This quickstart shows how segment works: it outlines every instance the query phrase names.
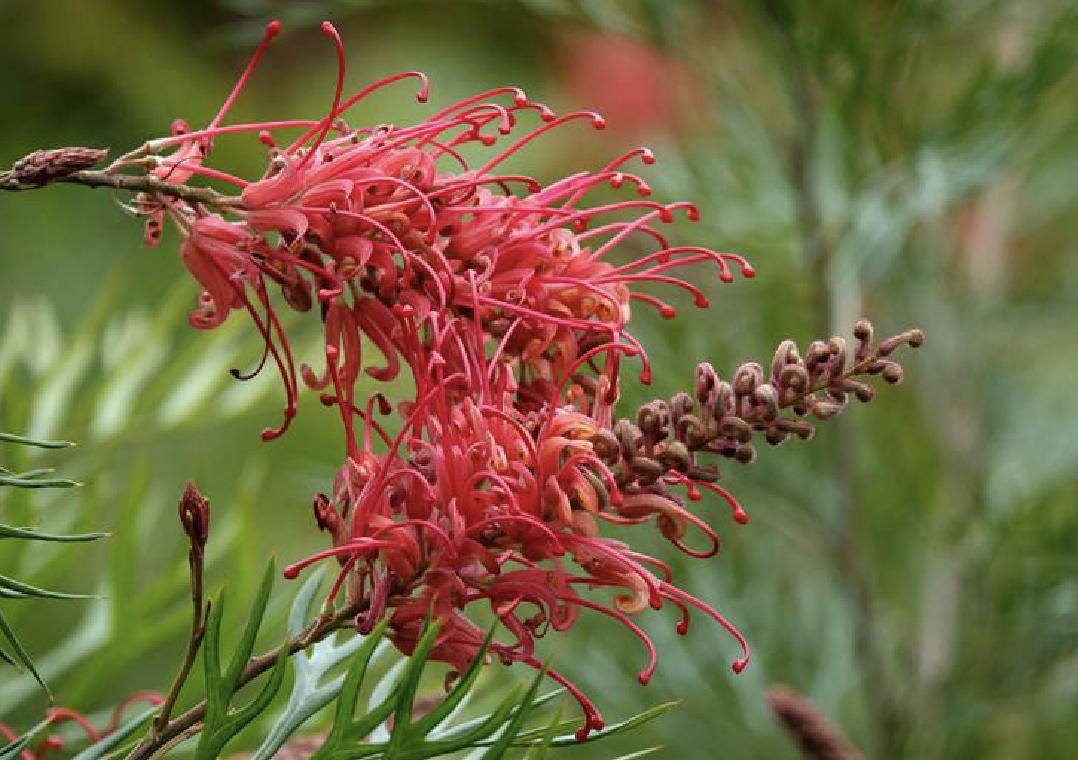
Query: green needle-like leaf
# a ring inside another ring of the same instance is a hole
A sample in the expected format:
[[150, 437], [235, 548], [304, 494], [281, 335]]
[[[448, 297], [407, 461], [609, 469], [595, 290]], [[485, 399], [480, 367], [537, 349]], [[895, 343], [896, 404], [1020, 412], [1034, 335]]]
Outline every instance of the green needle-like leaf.
[[483, 665], [495, 632], [495, 626], [492, 626], [479, 650], [473, 660], [468, 669], [444, 700], [429, 713], [415, 723], [415, 730], [422, 735], [428, 735], [449, 716], [458, 705], [472, 689]]
[[10, 475], [0, 474], [0, 485], [6, 485], [27, 488], [47, 488], [52, 487], [59, 488], [76, 487], [83, 484], [73, 480], [58, 478], [36, 478], [32, 477], [28, 478], [18, 475]]
[[541, 742], [532, 747], [528, 752], [526, 756], [526, 760], [545, 760], [549, 754], [551, 744], [558, 733], [559, 724], [561, 723], [565, 708], [565, 702], [563, 699], [559, 704], [556, 713], [548, 725]]
[[662, 745], [659, 745], [648, 748], [630, 753], [630, 754], [620, 756], [614, 760], [638, 760], [643, 757], [654, 754], [663, 748]]
[[512, 719], [502, 730], [497, 740], [482, 756], [481, 760], [499, 760], [509, 748], [532, 708], [540, 686], [547, 672], [547, 665], [538, 671]]
[[393, 729], [385, 751], [390, 756], [405, 745], [407, 739], [415, 733], [411, 729], [411, 718], [415, 697], [426, 661], [436, 642], [440, 627], [438, 622], [431, 622], [428, 616], [422, 635], [409, 659], [396, 691], [396, 705]]
[[105, 757], [117, 749], [135, 733], [137, 729], [154, 716], [159, 708], [154, 706], [121, 723], [114, 731], [88, 747], [74, 757], [73, 760], [99, 760]]
[[[657, 705], [639, 714], [619, 723], [608, 726], [602, 730], [591, 732], [585, 742], [579, 742], [572, 733], [554, 738], [551, 742], [551, 746], [556, 747], [574, 746], [583, 743], [589, 743], [631, 730], [653, 720], [677, 706], [680, 702], [672, 701]], [[541, 737], [541, 730], [534, 730], [520, 734], [513, 746], [523, 746]], [[564, 728], [571, 728], [577, 721], [571, 721]]]
[[256, 638], [264, 616], [273, 584], [275, 572], [275, 563], [272, 558], [267, 566], [257, 594], [246, 622], [243, 633], [231, 659], [228, 669], [223, 678], [223, 682], [230, 691], [234, 691], [237, 683], [253, 651]]
[[42, 448], [53, 449], [68, 448], [76, 445], [75, 443], [64, 441], [53, 441], [34, 439], [13, 434], [0, 432], [0, 441], [24, 445], [28, 445]]
[[[12, 627], [0, 611], [0, 630], [8, 641], [13, 649], [18, 662], [28, 670], [47, 693], [49, 690], [43, 678], [38, 671], [30, 655], [21, 643]], [[12, 665], [17, 665], [15, 659], [3, 652], [0, 653], [4, 655], [4, 660]]]
[[[441, 728], [432, 733], [432, 738], [444, 739], [447, 738], [455, 738], [479, 725], [486, 720], [487, 716], [480, 716], [451, 727]], [[537, 708], [546, 704], [564, 694], [564, 689], [556, 689], [535, 700], [533, 708]], [[567, 723], [571, 724], [575, 721], [568, 721]], [[562, 727], [559, 723], [559, 731]]]
[[31, 733], [17, 738], [14, 742], [8, 744], [0, 748], [0, 760], [16, 760], [19, 756], [21, 752], [27, 745], [32, 737]]
[[[354, 729], [355, 710], [359, 697], [359, 692], [365, 678], [368, 666], [389, 622], [388, 618], [379, 623], [366, 638], [360, 650], [355, 654], [349, 667], [339, 694], [332, 728], [321, 748], [312, 756], [311, 760], [322, 760], [334, 756], [334, 752]], [[392, 711], [393, 701], [387, 699], [384, 704], [388, 706], [379, 723]]]
[[18, 528], [0, 523], [0, 538], [19, 538], [29, 540], [56, 542], [87, 542], [96, 540], [110, 535], [109, 533], [101, 532], [68, 535], [47, 533], [28, 528]]
[[498, 729], [511, 719], [513, 715], [523, 709], [521, 701], [522, 684], [516, 684], [508, 693], [496, 709], [473, 728], [452, 738], [433, 742], [427, 742], [424, 747], [425, 753], [415, 755], [415, 757], [433, 757], [479, 746], [486, 746], [495, 742], [490, 738], [497, 733]]
[[21, 751], [43, 730], [47, 727], [49, 721], [41, 721], [28, 731], [11, 742], [0, 748], [0, 760], [16, 760], [19, 756]]
[[59, 599], [82, 599], [95, 598], [93, 595], [73, 594], [52, 591], [36, 587], [6, 576], [0, 575], [0, 590], [6, 590], [14, 593], [20, 596], [32, 596], [44, 598]]

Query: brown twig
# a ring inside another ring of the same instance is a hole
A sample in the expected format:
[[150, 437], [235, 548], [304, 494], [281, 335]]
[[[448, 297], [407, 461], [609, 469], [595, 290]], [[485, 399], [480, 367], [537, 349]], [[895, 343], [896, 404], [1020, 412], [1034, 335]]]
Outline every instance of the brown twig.
[[93, 170], [87, 168], [103, 158], [106, 151], [87, 148], [70, 147], [34, 152], [15, 162], [10, 170], [0, 172], [0, 190], [14, 192], [38, 189], [56, 183], [71, 183], [93, 188], [104, 187], [120, 190], [172, 197], [192, 203], [197, 203], [218, 207], [237, 207], [240, 202], [239, 198], [220, 193], [210, 188], [172, 183], [147, 174], [123, 174], [110, 170]]

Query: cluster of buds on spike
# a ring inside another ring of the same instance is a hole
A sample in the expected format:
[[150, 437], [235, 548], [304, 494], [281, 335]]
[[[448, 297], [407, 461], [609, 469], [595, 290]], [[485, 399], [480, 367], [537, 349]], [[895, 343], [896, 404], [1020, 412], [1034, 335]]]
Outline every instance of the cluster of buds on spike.
[[[649, 658], [638, 679], [647, 683], [657, 663], [656, 647], [631, 617], [670, 604], [682, 614], [677, 629], [684, 634], [692, 606], [729, 631], [742, 650], [732, 667], [739, 672], [749, 660], [746, 640], [715, 609], [677, 586], [667, 564], [603, 533], [603, 526], [653, 525], [679, 549], [697, 558], [718, 552], [718, 534], [670, 490], [682, 486], [689, 501], [701, 500], [701, 487], [725, 500], [741, 524], [746, 514], [730, 493], [716, 485], [718, 469], [695, 462], [701, 452], [751, 461], [754, 430], [773, 440], [805, 431], [807, 422], [780, 413], [822, 412], [861, 388], [861, 369], [895, 379], [887, 342], [858, 358], [852, 373], [840, 342], [811, 347], [804, 361], [785, 343], [768, 382], [758, 365], [744, 365], [728, 383], [702, 364], [695, 392], [641, 408], [635, 423], [613, 421], [623, 363], [640, 361], [640, 381], [652, 381], [646, 351], [627, 329], [637, 303], [669, 320], [677, 309], [638, 286], [663, 284], [688, 294], [699, 309], [709, 305], [702, 289], [672, 275], [686, 265], [710, 265], [723, 283], [754, 272], [740, 255], [669, 243], [661, 226], [699, 216], [694, 205], [650, 201], [648, 184], [625, 168], [631, 161], [655, 162], [648, 148], [632, 150], [603, 166], [544, 185], [530, 176], [501, 173], [503, 162], [552, 129], [579, 121], [601, 130], [604, 120], [592, 112], [557, 115], [516, 88], [497, 88], [442, 109], [415, 126], [349, 127], [344, 113], [388, 83], [420, 80], [419, 101], [427, 100], [427, 79], [416, 71], [395, 75], [344, 98], [345, 54], [338, 33], [327, 21], [322, 29], [337, 51], [338, 75], [332, 104], [323, 119], [226, 125], [223, 120], [280, 25], [274, 22], [234, 90], [206, 129], [175, 122], [170, 134], [116, 160], [109, 172], [141, 168], [153, 181], [129, 209], [147, 218], [147, 243], [156, 244], [166, 217], [180, 230], [182, 263], [204, 289], [189, 322], [197, 329], [214, 330], [235, 312], [246, 311], [266, 344], [253, 376], [271, 360], [281, 376], [287, 398], [283, 425], [262, 432], [268, 442], [283, 433], [296, 413], [301, 381], [341, 416], [345, 458], [331, 491], [314, 497], [315, 523], [331, 537], [332, 547], [285, 569], [293, 579], [309, 564], [333, 558], [341, 565], [328, 602], [343, 594], [364, 607], [354, 626], [362, 633], [389, 617], [389, 636], [403, 653], [412, 652], [426, 617], [433, 612], [443, 627], [430, 656], [463, 671], [481, 648], [485, 633], [465, 614], [484, 604], [511, 636], [489, 647], [503, 661], [541, 667], [534, 645], [548, 631], [567, 631], [583, 609], [613, 617], [641, 639]], [[265, 173], [250, 182], [206, 166], [215, 138], [254, 133], [269, 152]], [[283, 307], [321, 320], [324, 366], [296, 368], [278, 309]], [[414, 380], [414, 394], [393, 406], [380, 394], [356, 395], [361, 374], [387, 382], [404, 371]], [[205, 542], [209, 506], [192, 489], [181, 504], [181, 519], [194, 547]], [[493, 147], [528, 118], [539, 123], [477, 167], [467, 164], [458, 147]], [[586, 715], [580, 738], [604, 725], [592, 703], [558, 672], [547, 671], [578, 699]], [[206, 196], [183, 184], [195, 176], [232, 184], [240, 194]], [[624, 186], [636, 191], [627, 201], [589, 205], [593, 190]], [[710, 548], [693, 550], [684, 540], [691, 525], [709, 538]], [[397, 410], [399, 434], [378, 422]], [[382, 355], [376, 366], [363, 353], [369, 344]]]
[[108, 155], [108, 149], [98, 149], [82, 147], [65, 147], [55, 149], [39, 150], [25, 156], [13, 164], [10, 170], [0, 172], [0, 187], [7, 189], [21, 189], [42, 186], [98, 164]]
[[814, 434], [813, 418], [827, 421], [842, 411], [851, 397], [866, 404], [875, 397], [875, 388], [866, 381], [874, 375], [893, 385], [902, 382], [903, 366], [890, 356], [900, 346], [919, 347], [925, 340], [922, 331], [913, 328], [875, 344], [871, 322], [861, 319], [853, 330], [858, 343], [853, 357], [848, 356], [846, 341], [840, 336], [810, 343], [803, 359], [794, 341], [784, 340], [776, 350], [767, 377], [762, 366], [754, 362], [740, 364], [729, 381], [721, 378], [709, 362], [697, 364], [692, 393], [679, 393], [668, 400], [659, 399], [640, 406], [634, 422], [619, 419], [611, 433], [601, 431], [594, 443], [612, 469], [622, 492], [650, 487], [672, 471], [694, 481], [715, 481], [720, 477], [717, 467], [698, 464], [697, 454], [713, 454], [747, 465], [755, 460], [758, 435], [774, 447], [793, 437], [808, 441]]

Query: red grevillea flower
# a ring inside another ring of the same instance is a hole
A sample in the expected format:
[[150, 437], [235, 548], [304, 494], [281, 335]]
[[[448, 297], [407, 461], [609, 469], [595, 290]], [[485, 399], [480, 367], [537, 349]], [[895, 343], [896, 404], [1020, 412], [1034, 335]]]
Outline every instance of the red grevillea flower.
[[[546, 186], [530, 177], [500, 173], [500, 164], [548, 131], [578, 121], [603, 129], [602, 117], [587, 112], [558, 116], [514, 87], [492, 90], [440, 110], [418, 125], [352, 128], [344, 113], [376, 90], [399, 80], [417, 79], [420, 102], [427, 99], [426, 77], [413, 71], [391, 77], [344, 98], [344, 52], [337, 31], [327, 22], [321, 29], [335, 44], [340, 68], [332, 104], [321, 120], [224, 125], [224, 118], [279, 25], [274, 21], [243, 77], [207, 129], [191, 131], [181, 124], [137, 154], [161, 180], [180, 181], [199, 175], [233, 184], [240, 193], [214, 208], [159, 196], [138, 199], [153, 231], [165, 215], [182, 230], [182, 262], [203, 289], [191, 326], [213, 330], [237, 310], [246, 311], [266, 342], [258, 372], [271, 358], [283, 380], [287, 400], [283, 425], [262, 432], [267, 441], [283, 432], [296, 412], [300, 379], [341, 416], [346, 456], [331, 493], [315, 497], [315, 521], [332, 536], [333, 547], [287, 569], [291, 578], [312, 562], [335, 556], [343, 567], [332, 592], [367, 602], [355, 626], [365, 632], [390, 615], [390, 635], [402, 652], [411, 652], [430, 609], [443, 624], [433, 655], [460, 671], [475, 657], [485, 635], [464, 613], [478, 603], [490, 608], [512, 637], [491, 646], [497, 657], [538, 667], [534, 642], [548, 630], [567, 631], [583, 608], [615, 618], [642, 640], [649, 658], [639, 678], [646, 683], [655, 667], [656, 649], [631, 616], [670, 603], [683, 614], [678, 630], [685, 632], [690, 606], [705, 612], [733, 634], [743, 650], [733, 669], [744, 668], [748, 653], [741, 635], [709, 606], [674, 585], [667, 565], [603, 534], [602, 526], [654, 523], [668, 540], [694, 556], [711, 556], [719, 549], [716, 535], [671, 489], [684, 485], [689, 500], [697, 500], [701, 484], [730, 500], [740, 521], [744, 514], [727, 493], [672, 467], [645, 477], [614, 475], [611, 452], [620, 451], [612, 418], [622, 360], [641, 361], [641, 380], [652, 377], [645, 352], [628, 330], [635, 302], [657, 308], [663, 318], [675, 317], [675, 307], [637, 288], [643, 284], [668, 285], [689, 293], [699, 308], [708, 304], [702, 291], [672, 273], [687, 264], [711, 264], [722, 281], [754, 273], [742, 257], [695, 246], [671, 246], [661, 228], [679, 217], [698, 218], [692, 204], [654, 202], [646, 182], [625, 168], [634, 160], [650, 165], [655, 159], [645, 147], [631, 151], [595, 171], [582, 171]], [[270, 152], [264, 176], [251, 182], [206, 167], [214, 139], [232, 133], [256, 133]], [[315, 305], [324, 330], [324, 367], [296, 366], [277, 309], [310, 312]], [[399, 432], [391, 436], [375, 416], [389, 416], [393, 406], [380, 394], [356, 398], [361, 372], [377, 380], [395, 379], [403, 369], [414, 379], [414, 397], [398, 402]], [[587, 714], [580, 738], [604, 724], [592, 704], [560, 674], [550, 674], [574, 693]], [[465, 162], [457, 147], [470, 143], [493, 146], [507, 142], [478, 167]], [[615, 203], [589, 204], [596, 188], [627, 186], [633, 196]], [[702, 532], [710, 546], [699, 552], [682, 542], [691, 526]], [[536, 126], [512, 136], [527, 118]], [[372, 344], [381, 360], [363, 356]]]

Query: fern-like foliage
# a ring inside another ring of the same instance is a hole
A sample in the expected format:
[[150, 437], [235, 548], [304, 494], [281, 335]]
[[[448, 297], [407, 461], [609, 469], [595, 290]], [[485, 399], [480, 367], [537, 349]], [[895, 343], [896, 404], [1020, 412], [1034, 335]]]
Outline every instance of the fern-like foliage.
[[[546, 723], [534, 727], [536, 711], [561, 695], [559, 690], [540, 696], [538, 692], [546, 671], [541, 669], [527, 685], [521, 684], [509, 690], [492, 711], [465, 719], [463, 714], [475, 694], [493, 635], [492, 630], [476, 658], [451, 691], [428, 712], [417, 709], [416, 698], [429, 655], [440, 633], [437, 623], [428, 623], [412, 655], [395, 663], [373, 687], [363, 709], [361, 696], [374, 665], [388, 659], [392, 650], [384, 638], [385, 620], [366, 637], [347, 631], [327, 638], [292, 656], [296, 675], [290, 698], [254, 755], [254, 760], [267, 760], [277, 754], [286, 742], [329, 705], [335, 703], [332, 726], [313, 760], [343, 760], [355, 758], [414, 760], [449, 756], [472, 749], [474, 757], [489, 760], [504, 757], [511, 748], [530, 748], [528, 758], [545, 758], [551, 748], [578, 744], [573, 732], [580, 720], [563, 720], [561, 707]], [[318, 573], [307, 581], [295, 598], [289, 617], [289, 636], [294, 640], [302, 636], [314, 607], [322, 578]], [[668, 702], [589, 736], [588, 743], [619, 734], [652, 720], [675, 706]], [[262, 694], [275, 690], [276, 666]], [[348, 660], [347, 672], [333, 676], [334, 668]]]
[[230, 710], [231, 701], [242, 684], [241, 678], [253, 652], [256, 638], [264, 616], [274, 578], [274, 562], [270, 560], [244, 629], [226, 670], [221, 672], [220, 650], [221, 626], [224, 608], [224, 593], [220, 594], [212, 608], [207, 625], [203, 652], [206, 689], [206, 714], [195, 760], [213, 760], [220, 756], [225, 745], [269, 706], [283, 682], [288, 659], [288, 645], [282, 646], [268, 681], [255, 699], [245, 706], [234, 711]]
[[[133, 735], [156, 711], [140, 714], [77, 756], [77, 760], [92, 760], [121, 752], [127, 742], [130, 758], [152, 758], [178, 739], [198, 736], [195, 760], [209, 760], [225, 755], [227, 746], [249, 726], [269, 725], [253, 760], [273, 758], [308, 724], [317, 732], [322, 709], [333, 706], [332, 724], [312, 759], [331, 760], [362, 758], [409, 760], [455, 756], [467, 751], [474, 760], [497, 760], [513, 750], [528, 752], [528, 758], [545, 758], [552, 748], [578, 744], [573, 732], [580, 720], [564, 720], [560, 707], [551, 718], [539, 719], [538, 710], [562, 695], [558, 690], [539, 696], [539, 689], [547, 671], [542, 669], [527, 683], [510, 688], [491, 711], [470, 718], [463, 714], [476, 693], [493, 636], [493, 629], [471, 666], [459, 677], [453, 689], [426, 712], [427, 700], [416, 700], [423, 675], [440, 630], [438, 624], [429, 620], [413, 653], [407, 657], [396, 656], [385, 637], [387, 619], [364, 637], [345, 627], [349, 617], [323, 611], [310, 620], [317, 604], [322, 574], [313, 575], [297, 593], [288, 618], [288, 640], [269, 653], [255, 657], [254, 648], [265, 618], [276, 573], [271, 559], [226, 667], [222, 667], [222, 622], [225, 608], [223, 591], [211, 603], [202, 650], [206, 698], [185, 715], [159, 731], [148, 732], [136, 746]], [[668, 711], [675, 703], [666, 703], [589, 736], [588, 743], [633, 729]], [[291, 662], [296, 667], [291, 695], [282, 710], [275, 703]], [[233, 704], [239, 690], [262, 677], [254, 698], [239, 708]], [[391, 657], [397, 658], [363, 700], [370, 673]], [[330, 619], [343, 621], [334, 627], [320, 628]], [[279, 709], [271, 724], [265, 721], [275, 706]], [[329, 635], [311, 634], [324, 629]]]

